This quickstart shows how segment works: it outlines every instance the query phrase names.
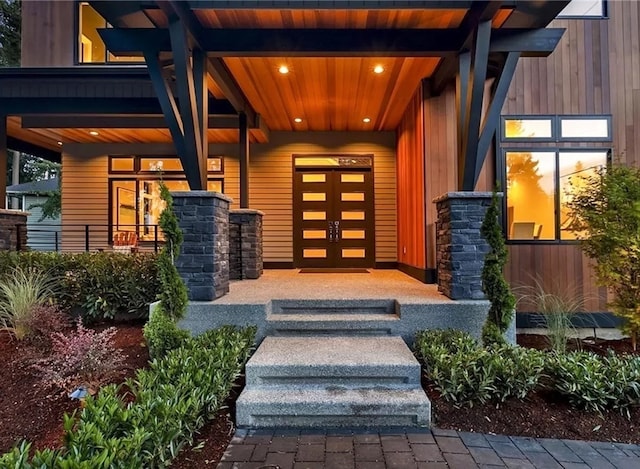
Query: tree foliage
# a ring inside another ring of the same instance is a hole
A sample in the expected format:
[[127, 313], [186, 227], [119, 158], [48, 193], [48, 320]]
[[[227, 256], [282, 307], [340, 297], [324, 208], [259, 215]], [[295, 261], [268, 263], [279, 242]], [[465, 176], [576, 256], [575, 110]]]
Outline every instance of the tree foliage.
[[614, 293], [614, 299], [609, 305], [614, 313], [623, 319], [623, 331], [631, 335], [635, 349], [640, 327], [640, 169], [616, 164], [608, 168], [602, 168], [595, 175], [581, 179], [579, 185], [572, 182], [574, 194], [568, 205], [571, 214], [575, 219], [574, 227], [581, 242], [581, 247], [587, 256], [595, 261], [595, 272], [599, 284], [608, 288]]
[[483, 343], [487, 345], [494, 343], [505, 343], [504, 334], [507, 330], [513, 318], [515, 303], [515, 299], [503, 274], [503, 269], [507, 260], [508, 254], [499, 220], [499, 201], [497, 193], [494, 191], [492, 202], [487, 211], [481, 227], [481, 233], [489, 245], [489, 250], [486, 254], [482, 274], [482, 280], [483, 290], [491, 303], [487, 319], [483, 327], [482, 335]]
[[0, 0], [0, 66], [5, 67], [15, 67], [20, 66], [20, 62], [21, 54], [20, 50], [21, 14], [21, 0]]

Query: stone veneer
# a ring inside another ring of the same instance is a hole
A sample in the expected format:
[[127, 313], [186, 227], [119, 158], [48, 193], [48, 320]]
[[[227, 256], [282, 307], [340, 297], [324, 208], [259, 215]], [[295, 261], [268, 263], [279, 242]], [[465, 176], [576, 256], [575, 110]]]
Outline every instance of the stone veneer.
[[230, 280], [257, 279], [262, 275], [263, 269], [263, 212], [251, 209], [238, 209], [229, 211], [229, 227], [230, 239], [229, 243], [230, 251]]
[[485, 299], [482, 289], [481, 273], [484, 265], [484, 257], [490, 247], [480, 233], [481, 226], [487, 209], [491, 203], [492, 192], [449, 192], [433, 200], [437, 207], [436, 238], [436, 253], [438, 290], [450, 298], [455, 300], [470, 299]]
[[27, 244], [27, 219], [28, 213], [20, 211], [0, 209], [0, 250], [26, 250]]
[[193, 301], [207, 301], [216, 299], [228, 293], [229, 289], [229, 204], [233, 200], [219, 193], [204, 191], [190, 191], [188, 192], [172, 192], [174, 210], [184, 235], [184, 241], [176, 265], [177, 269], [185, 283], [189, 293], [189, 299]]

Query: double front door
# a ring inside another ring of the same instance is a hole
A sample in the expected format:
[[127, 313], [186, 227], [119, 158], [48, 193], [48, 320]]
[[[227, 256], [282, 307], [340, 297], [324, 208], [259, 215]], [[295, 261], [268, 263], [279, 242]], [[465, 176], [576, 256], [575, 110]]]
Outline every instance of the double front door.
[[352, 168], [295, 168], [294, 181], [294, 260], [296, 267], [314, 267], [325, 268], [374, 267], [375, 263], [373, 176], [371, 166]]

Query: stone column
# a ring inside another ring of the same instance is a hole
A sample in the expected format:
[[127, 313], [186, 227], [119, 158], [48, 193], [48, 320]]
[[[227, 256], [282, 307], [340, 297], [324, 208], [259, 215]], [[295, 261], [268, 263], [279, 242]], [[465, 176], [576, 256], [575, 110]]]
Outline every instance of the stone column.
[[257, 279], [262, 275], [263, 269], [263, 232], [262, 228], [263, 212], [251, 209], [240, 209], [229, 211], [230, 235], [230, 278], [235, 280], [240, 279]]
[[436, 238], [436, 251], [438, 290], [452, 299], [485, 299], [482, 289], [481, 273], [484, 265], [484, 257], [490, 247], [479, 232], [487, 209], [491, 203], [492, 192], [449, 192], [433, 200], [437, 207]]
[[184, 241], [176, 265], [178, 271], [185, 282], [189, 292], [189, 299], [195, 301], [209, 301], [220, 297], [229, 292], [229, 205], [232, 200], [220, 193], [203, 191], [192, 191], [188, 192], [172, 192], [174, 209], [184, 236]]
[[28, 213], [20, 211], [0, 209], [0, 250], [27, 250], [27, 219]]

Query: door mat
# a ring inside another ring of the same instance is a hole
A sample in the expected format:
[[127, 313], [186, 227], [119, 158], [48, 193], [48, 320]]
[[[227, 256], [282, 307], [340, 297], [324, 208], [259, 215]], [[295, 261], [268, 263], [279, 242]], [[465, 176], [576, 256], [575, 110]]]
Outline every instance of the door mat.
[[369, 273], [369, 270], [362, 268], [301, 268], [298, 273], [340, 273], [344, 274], [347, 273], [360, 274]]

